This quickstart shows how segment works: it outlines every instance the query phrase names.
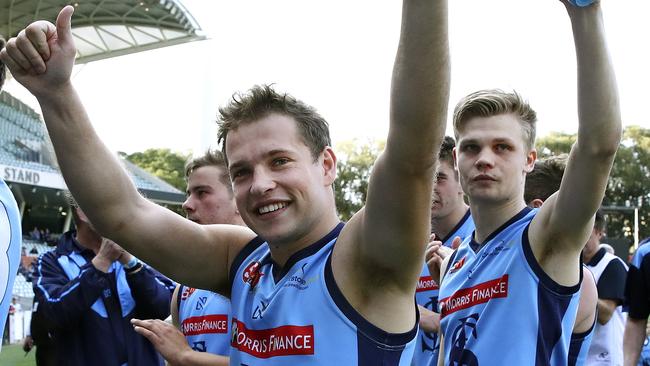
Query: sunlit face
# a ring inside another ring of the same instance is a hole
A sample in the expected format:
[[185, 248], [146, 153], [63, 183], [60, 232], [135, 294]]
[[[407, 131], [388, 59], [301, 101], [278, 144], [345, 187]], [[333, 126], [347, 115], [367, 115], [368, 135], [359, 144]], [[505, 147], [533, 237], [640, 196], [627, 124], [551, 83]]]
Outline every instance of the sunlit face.
[[221, 168], [216, 166], [203, 166], [192, 171], [188, 178], [187, 185], [187, 197], [182, 207], [186, 214], [187, 218], [200, 224], [238, 224], [240, 219], [236, 206], [234, 198], [228, 187], [221, 180]]
[[523, 200], [523, 194], [525, 175], [533, 169], [536, 153], [534, 149], [530, 150], [525, 147], [522, 127], [514, 115], [509, 114], [487, 117], [475, 117], [467, 121], [463, 129], [459, 134], [459, 139], [455, 152], [456, 159], [463, 191], [469, 196], [471, 202], [488, 201], [501, 203], [514, 200]]
[[333, 212], [333, 195], [331, 185], [336, 175], [336, 161], [331, 148], [326, 148], [315, 161], [300, 135], [294, 119], [280, 114], [270, 114], [262, 119], [242, 125], [235, 130], [229, 132], [226, 142], [226, 149], [229, 161], [229, 168], [236, 200], [240, 213], [246, 224], [258, 234], [274, 244], [298, 242], [322, 230], [317, 230], [325, 217]]
[[464, 205], [462, 188], [458, 179], [457, 173], [449, 163], [445, 161], [441, 161], [436, 172], [436, 180], [433, 187], [432, 203], [431, 210], [431, 215], [433, 219], [438, 219], [446, 217], [454, 211], [459, 205]]

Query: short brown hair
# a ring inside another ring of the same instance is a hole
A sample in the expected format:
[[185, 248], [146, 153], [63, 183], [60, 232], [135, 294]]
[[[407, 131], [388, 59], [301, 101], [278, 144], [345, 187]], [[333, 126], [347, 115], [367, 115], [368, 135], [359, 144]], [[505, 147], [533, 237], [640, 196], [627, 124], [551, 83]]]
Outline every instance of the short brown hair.
[[524, 142], [527, 148], [533, 148], [535, 144], [536, 124], [537, 119], [536, 113], [524, 99], [516, 92], [507, 92], [497, 89], [476, 91], [461, 99], [454, 109], [453, 120], [454, 133], [457, 140], [465, 122], [474, 117], [489, 117], [506, 114], [514, 114], [520, 122], [524, 135]]
[[214, 166], [221, 169], [219, 180], [232, 194], [232, 187], [224, 154], [220, 151], [215, 149], [208, 149], [202, 156], [191, 159], [185, 164], [185, 179], [187, 180], [192, 172], [199, 168], [207, 166]]
[[524, 198], [527, 204], [536, 199], [544, 201], [554, 193], [559, 190], [566, 165], [568, 155], [562, 154], [563, 155], [553, 156], [536, 162], [532, 171], [527, 174], [525, 183]]
[[455, 142], [454, 138], [446, 135], [443, 139], [438, 156], [439, 161], [448, 163], [453, 169], [454, 167], [453, 154], [453, 150], [455, 146]]
[[275, 91], [271, 85], [256, 85], [246, 93], [235, 93], [228, 105], [219, 109], [218, 123], [219, 127], [218, 142], [222, 144], [222, 150], [227, 161], [226, 141], [228, 132], [237, 129], [240, 125], [258, 120], [272, 113], [276, 113], [291, 117], [296, 121], [298, 129], [306, 145], [310, 150], [315, 161], [326, 146], [331, 146], [328, 123], [317, 113], [316, 109], [286, 93], [282, 94]]
[[[0, 63], [0, 89], [1, 89], [4, 83], [6, 75], [6, 69], [4, 64], [1, 60]], [[1, 34], [0, 37], [0, 49], [1, 51], [4, 47], [6, 43], [6, 42]]]

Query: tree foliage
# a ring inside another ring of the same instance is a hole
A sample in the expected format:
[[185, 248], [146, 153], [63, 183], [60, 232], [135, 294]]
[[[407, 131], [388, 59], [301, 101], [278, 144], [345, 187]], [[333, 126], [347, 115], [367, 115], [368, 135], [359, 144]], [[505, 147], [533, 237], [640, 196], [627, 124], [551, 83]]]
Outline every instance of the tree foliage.
[[372, 167], [378, 155], [385, 148], [385, 142], [372, 140], [362, 141], [356, 140], [345, 141], [337, 145], [336, 150], [338, 158], [337, 177], [334, 185], [336, 205], [339, 215], [342, 220], [346, 221], [364, 205], [367, 195], [368, 182]]
[[156, 149], [152, 148], [144, 151], [130, 154], [120, 153], [120, 155], [141, 168], [161, 179], [183, 192], [185, 191], [186, 186], [184, 178], [184, 166], [190, 155], [171, 151], [170, 149], [164, 148]]
[[[634, 226], [634, 207], [639, 207], [639, 239], [650, 236], [650, 129], [643, 128], [638, 126], [629, 126], [624, 129], [623, 138], [616, 156], [603, 202], [603, 206], [626, 208], [626, 210], [609, 211], [608, 236], [613, 237], [632, 239]], [[576, 139], [576, 134], [553, 133], [548, 136], [538, 139], [537, 149], [541, 158], [568, 152]]]

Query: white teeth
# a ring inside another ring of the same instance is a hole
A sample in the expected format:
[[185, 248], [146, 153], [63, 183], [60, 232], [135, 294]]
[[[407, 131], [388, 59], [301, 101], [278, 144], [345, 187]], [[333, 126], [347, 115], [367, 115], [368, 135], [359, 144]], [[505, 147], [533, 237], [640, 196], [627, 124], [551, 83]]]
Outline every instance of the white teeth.
[[272, 204], [259, 208], [258, 210], [260, 214], [263, 214], [275, 211], [282, 208], [286, 207], [288, 205], [285, 203], [274, 203], [276, 204]]

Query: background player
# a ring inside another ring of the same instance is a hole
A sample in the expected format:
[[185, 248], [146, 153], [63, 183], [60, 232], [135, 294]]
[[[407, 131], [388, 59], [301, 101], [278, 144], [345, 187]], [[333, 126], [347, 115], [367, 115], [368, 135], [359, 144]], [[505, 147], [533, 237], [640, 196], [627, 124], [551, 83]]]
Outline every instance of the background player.
[[[437, 361], [439, 345], [438, 338], [439, 316], [437, 312], [438, 290], [439, 273], [441, 258], [446, 257], [447, 253], [440, 256], [437, 252], [441, 250], [440, 245], [451, 249], [453, 240], [458, 237], [457, 244], [463, 239], [471, 234], [474, 229], [474, 224], [469, 211], [469, 207], [464, 200], [464, 195], [453, 160], [453, 150], [456, 144], [452, 137], [446, 136], [443, 140], [438, 157], [439, 161], [434, 182], [431, 210], [431, 230], [434, 241], [428, 246], [425, 258], [428, 263], [424, 265], [416, 292], [416, 298], [420, 312], [420, 332], [414, 356], [414, 365], [430, 365]], [[437, 263], [429, 266], [435, 253], [439, 257]]]
[[[174, 327], [161, 320], [148, 328], [151, 332], [145, 334], [167, 361], [172, 365], [229, 365], [230, 341], [229, 327], [230, 321], [230, 300], [221, 295], [205, 290], [177, 285], [171, 303], [171, 311]], [[187, 198], [182, 206], [187, 218], [201, 225], [218, 224], [244, 225], [235, 203], [224, 155], [219, 150], [209, 150], [203, 156], [190, 160], [185, 168], [185, 176], [187, 183]]]

